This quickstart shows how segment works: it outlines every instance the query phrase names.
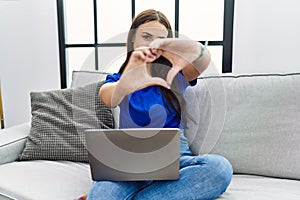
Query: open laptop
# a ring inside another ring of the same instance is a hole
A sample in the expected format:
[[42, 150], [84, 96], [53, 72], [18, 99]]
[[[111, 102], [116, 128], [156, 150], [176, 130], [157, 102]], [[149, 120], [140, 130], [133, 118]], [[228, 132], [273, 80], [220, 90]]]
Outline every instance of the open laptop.
[[175, 180], [179, 178], [180, 139], [179, 129], [175, 128], [136, 128], [132, 129], [100, 129], [86, 130], [85, 133], [86, 142], [91, 171], [92, 179], [96, 181], [104, 180], [121, 181], [152, 180]]

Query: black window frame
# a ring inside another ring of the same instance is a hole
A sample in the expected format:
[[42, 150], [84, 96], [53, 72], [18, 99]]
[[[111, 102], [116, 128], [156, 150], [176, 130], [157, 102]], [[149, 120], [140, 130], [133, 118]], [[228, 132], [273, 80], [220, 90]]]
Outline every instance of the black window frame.
[[[93, 0], [94, 20], [94, 44], [66, 44], [65, 36], [64, 5], [64, 0], [57, 0], [57, 12], [58, 26], [59, 48], [60, 74], [61, 87], [62, 89], [67, 87], [67, 73], [66, 48], [95, 47], [95, 70], [98, 70], [98, 65], [99, 61], [98, 54], [98, 47], [122, 47], [126, 46], [126, 43], [98, 43], [97, 10], [97, 0]], [[233, 42], [233, 34], [234, 12], [234, 0], [224, 0], [223, 35], [223, 41], [208, 41], [208, 46], [223, 46], [222, 65], [222, 73], [228, 73], [232, 72], [232, 64]], [[175, 27], [176, 38], [178, 35], [179, 25], [179, 9], [180, 11], [179, 2], [180, 0], [175, 0]], [[132, 19], [135, 15], [135, 0], [131, 0]], [[206, 41], [197, 41], [203, 44]]]

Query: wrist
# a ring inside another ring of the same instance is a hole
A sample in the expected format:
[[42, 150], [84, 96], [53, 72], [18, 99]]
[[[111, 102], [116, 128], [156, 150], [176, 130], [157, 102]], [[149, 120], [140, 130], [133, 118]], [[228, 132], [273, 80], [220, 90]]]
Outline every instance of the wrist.
[[207, 42], [206, 40], [204, 45], [200, 44], [201, 46], [201, 52], [199, 56], [195, 61], [202, 60], [205, 56], [207, 51], [207, 47], [208, 41]]
[[120, 82], [121, 78], [119, 81], [115, 82], [114, 88], [112, 92], [111, 99], [111, 106], [113, 107], [119, 105], [124, 98], [128, 93], [124, 85], [125, 85], [121, 80], [121, 84]]
[[201, 52], [197, 59], [192, 63], [195, 69], [201, 74], [208, 66], [210, 62], [210, 54], [207, 48], [206, 49], [208, 41], [207, 42], [206, 40], [205, 45], [200, 44], [201, 46]]

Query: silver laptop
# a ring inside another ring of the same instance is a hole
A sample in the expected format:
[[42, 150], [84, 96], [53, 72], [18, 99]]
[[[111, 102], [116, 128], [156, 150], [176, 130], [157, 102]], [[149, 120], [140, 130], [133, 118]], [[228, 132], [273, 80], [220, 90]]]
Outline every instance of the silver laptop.
[[175, 180], [179, 178], [180, 138], [179, 129], [175, 128], [137, 128], [133, 129], [102, 129], [86, 130], [85, 132], [86, 142], [91, 171], [92, 179], [96, 181], [104, 180], [121, 181], [148, 180]]

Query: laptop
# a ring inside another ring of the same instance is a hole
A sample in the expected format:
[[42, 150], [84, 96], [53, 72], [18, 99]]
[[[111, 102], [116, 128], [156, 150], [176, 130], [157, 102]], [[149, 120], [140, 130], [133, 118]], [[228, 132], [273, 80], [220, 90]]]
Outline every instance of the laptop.
[[132, 129], [98, 129], [86, 130], [85, 133], [86, 143], [92, 178], [95, 181], [107, 180], [116, 181], [131, 181], [154, 180], [175, 180], [179, 178], [180, 139], [179, 128], [134, 128]]

